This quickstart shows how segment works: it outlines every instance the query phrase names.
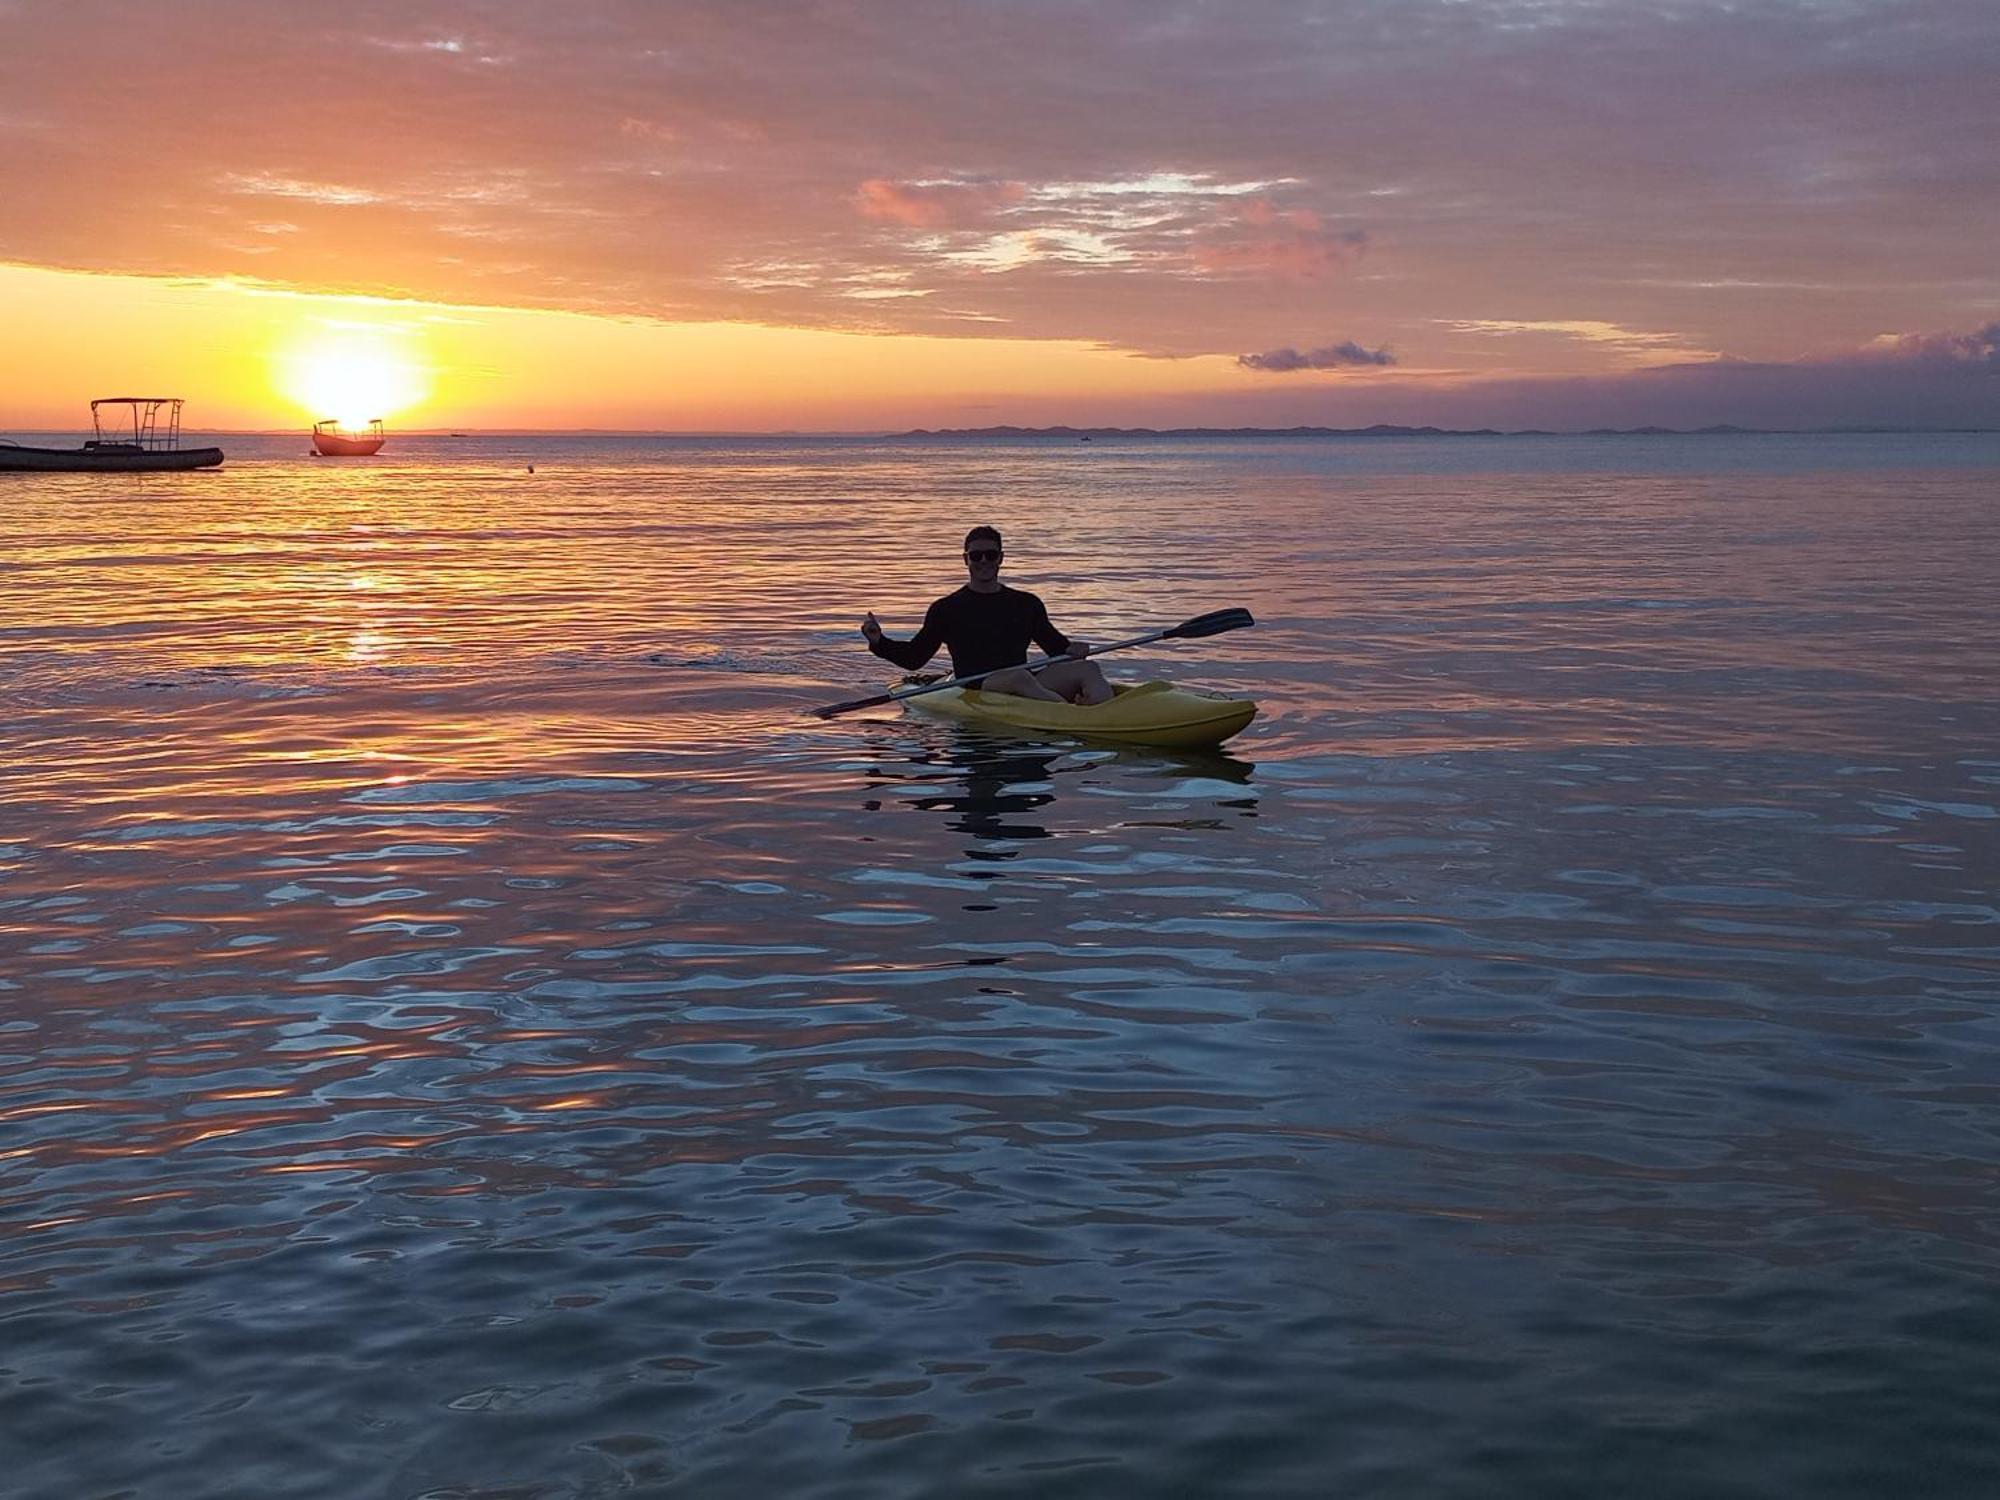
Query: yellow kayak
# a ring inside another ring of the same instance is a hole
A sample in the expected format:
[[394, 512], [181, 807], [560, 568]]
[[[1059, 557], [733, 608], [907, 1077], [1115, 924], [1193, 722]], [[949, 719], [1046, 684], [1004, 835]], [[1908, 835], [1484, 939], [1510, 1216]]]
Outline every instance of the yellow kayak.
[[1217, 746], [1246, 727], [1258, 712], [1253, 700], [1229, 698], [1158, 681], [1116, 687], [1116, 698], [1099, 706], [1050, 702], [968, 688], [949, 688], [903, 700], [906, 709], [988, 728], [1177, 748]]

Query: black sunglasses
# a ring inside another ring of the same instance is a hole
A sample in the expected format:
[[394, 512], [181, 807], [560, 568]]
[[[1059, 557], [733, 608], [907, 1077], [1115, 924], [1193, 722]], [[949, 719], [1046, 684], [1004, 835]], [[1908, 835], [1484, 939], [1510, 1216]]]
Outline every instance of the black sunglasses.
[[964, 554], [967, 561], [975, 563], [983, 563], [998, 562], [1002, 556], [1001, 548], [982, 548], [980, 549], [967, 549]]

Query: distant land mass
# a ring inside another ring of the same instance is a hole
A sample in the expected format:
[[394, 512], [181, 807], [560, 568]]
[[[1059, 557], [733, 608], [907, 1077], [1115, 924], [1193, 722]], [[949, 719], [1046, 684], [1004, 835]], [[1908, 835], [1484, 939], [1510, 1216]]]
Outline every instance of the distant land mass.
[[1125, 438], [1607, 438], [1629, 436], [1636, 438], [1688, 438], [1759, 432], [1763, 428], [1740, 428], [1726, 424], [1693, 430], [1678, 428], [1593, 428], [1588, 432], [1551, 432], [1545, 428], [1517, 428], [1508, 433], [1496, 428], [1407, 428], [1391, 422], [1378, 422], [1367, 428], [1065, 428], [922, 428], [893, 435], [899, 438]]
[[1362, 428], [1303, 426], [1280, 428], [1236, 427], [1127, 428], [1109, 427], [1034, 427], [1004, 426], [952, 429], [916, 429], [891, 436], [913, 440], [931, 439], [1038, 438], [1078, 440], [1121, 439], [1335, 438], [1339, 439], [1488, 437], [1805, 435], [1906, 434], [1990, 431], [1976, 428], [1838, 427], [1807, 429], [1768, 429], [1719, 424], [1693, 429], [1648, 426], [1564, 432], [1541, 429], [1448, 429], [1431, 426], [1376, 424]]

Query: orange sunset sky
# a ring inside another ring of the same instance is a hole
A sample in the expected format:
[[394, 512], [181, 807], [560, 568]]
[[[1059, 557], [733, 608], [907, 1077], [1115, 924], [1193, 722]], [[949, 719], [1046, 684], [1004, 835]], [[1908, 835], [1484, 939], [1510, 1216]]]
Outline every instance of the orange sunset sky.
[[1353, 0], [1349, 3], [971, 0], [688, 0], [684, 3], [325, 4], [0, 0], [0, 431], [74, 429], [91, 397], [139, 389], [187, 397], [190, 426], [263, 428], [380, 415], [404, 427], [588, 427], [667, 431], [864, 430], [997, 424], [1582, 426], [1660, 424], [2000, 426], [2000, 7], [1987, 0]]

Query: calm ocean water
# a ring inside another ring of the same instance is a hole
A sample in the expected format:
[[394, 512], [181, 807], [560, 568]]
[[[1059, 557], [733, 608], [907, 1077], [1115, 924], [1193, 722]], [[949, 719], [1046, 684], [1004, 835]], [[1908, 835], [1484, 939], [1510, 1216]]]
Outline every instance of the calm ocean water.
[[[0, 476], [0, 1494], [43, 1497], [1149, 1496], [1990, 1496], [2000, 1485], [2000, 652], [2000, 436], [939, 446], [861, 441], [399, 440], [377, 461], [308, 461], [298, 440], [235, 439], [226, 470], [186, 476]], [[1009, 575], [1099, 641], [1242, 604], [1258, 629], [1106, 659], [1107, 669], [1252, 692], [1265, 715], [1222, 755], [999, 741], [887, 711], [823, 723], [801, 713], [879, 682], [854, 628], [867, 607], [902, 634], [957, 576], [957, 538], [987, 519], [1009, 531]]]

